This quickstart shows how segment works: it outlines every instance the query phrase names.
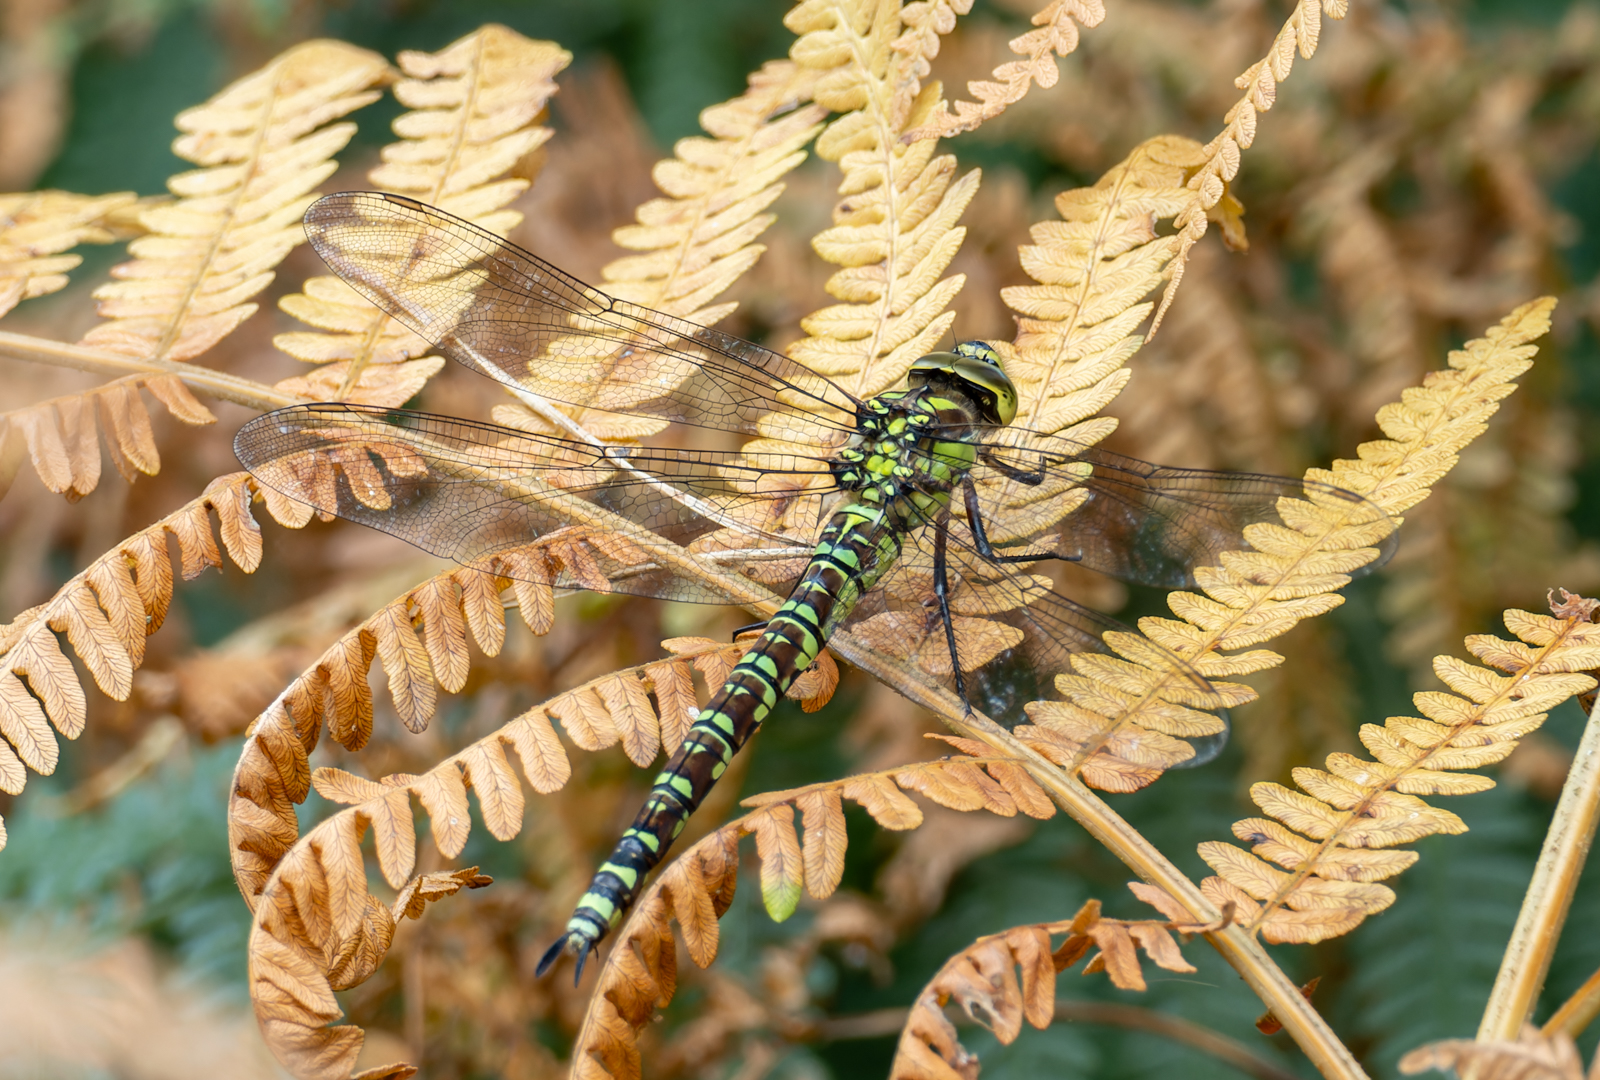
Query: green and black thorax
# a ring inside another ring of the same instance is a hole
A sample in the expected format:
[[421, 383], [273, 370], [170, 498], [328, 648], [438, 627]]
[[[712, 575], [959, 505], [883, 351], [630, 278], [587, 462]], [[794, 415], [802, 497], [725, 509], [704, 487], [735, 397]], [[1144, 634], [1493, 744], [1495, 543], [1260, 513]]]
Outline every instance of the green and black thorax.
[[963, 342], [949, 353], [935, 353], [922, 357], [911, 367], [909, 389], [887, 392], [862, 403], [857, 415], [857, 431], [850, 444], [835, 457], [833, 473], [841, 489], [855, 493], [854, 503], [863, 518], [881, 509], [884, 523], [901, 532], [931, 521], [948, 509], [951, 494], [976, 463], [976, 442], [984, 431], [1009, 423], [1016, 413], [1016, 393], [993, 348], [982, 342]]

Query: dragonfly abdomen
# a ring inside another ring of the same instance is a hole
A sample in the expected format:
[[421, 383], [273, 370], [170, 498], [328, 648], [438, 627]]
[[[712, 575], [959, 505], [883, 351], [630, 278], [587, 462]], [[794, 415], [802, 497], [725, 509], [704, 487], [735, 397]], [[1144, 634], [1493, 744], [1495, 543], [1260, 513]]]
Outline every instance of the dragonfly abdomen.
[[588, 954], [633, 905], [645, 875], [662, 861], [686, 822], [794, 680], [815, 661], [827, 639], [900, 554], [899, 530], [884, 527], [884, 509], [870, 504], [854, 504], [838, 510], [824, 530], [811, 561], [787, 602], [773, 615], [759, 639], [732, 670], [658, 777], [635, 819], [595, 875], [560, 937], [542, 958], [537, 971], [542, 974], [566, 950], [579, 956], [579, 973]]

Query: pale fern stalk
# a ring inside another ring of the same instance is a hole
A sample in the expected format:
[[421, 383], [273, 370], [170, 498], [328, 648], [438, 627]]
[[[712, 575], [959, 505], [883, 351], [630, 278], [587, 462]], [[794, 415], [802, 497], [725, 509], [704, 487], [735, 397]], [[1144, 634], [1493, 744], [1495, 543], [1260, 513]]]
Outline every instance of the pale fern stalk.
[[169, 374], [177, 376], [190, 388], [214, 398], [228, 401], [263, 412], [303, 402], [309, 399], [282, 392], [264, 384], [193, 364], [153, 357], [134, 357], [86, 345], [63, 342], [0, 330], [0, 355], [35, 363], [105, 375], [115, 378], [131, 375]]
[[1479, 1041], [1515, 1041], [1530, 1018], [1542, 987], [1600, 818], [1600, 729], [1593, 712], [1571, 767], [1476, 1036]]

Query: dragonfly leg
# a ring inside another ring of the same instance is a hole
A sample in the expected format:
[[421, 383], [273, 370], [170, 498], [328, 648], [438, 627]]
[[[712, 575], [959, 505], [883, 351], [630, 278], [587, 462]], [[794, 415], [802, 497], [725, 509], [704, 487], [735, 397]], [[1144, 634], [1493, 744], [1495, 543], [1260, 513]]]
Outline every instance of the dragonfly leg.
[[964, 674], [961, 667], [949, 599], [947, 556], [947, 544], [949, 515], [947, 509], [935, 523], [934, 572], [934, 589], [951, 659], [956, 692], [968, 714], [972, 712], [966, 691]]
[[730, 641], [735, 640], [747, 632], [764, 629], [768, 624], [768, 619], [748, 624], [735, 629], [730, 636]]
[[992, 447], [980, 447], [979, 454], [980, 460], [1011, 480], [1031, 486], [1035, 486], [1043, 482], [1046, 475], [1046, 460], [1041, 456], [1039, 467], [1033, 470], [1021, 470], [1000, 460], [994, 453]]
[[1000, 552], [988, 539], [981, 510], [978, 502], [976, 486], [969, 475], [963, 482], [963, 498], [975, 547], [982, 556], [998, 564], [1032, 563], [1047, 559], [1075, 562], [1082, 560], [1081, 554], [1052, 551], [1032, 551], [1022, 554], [1007, 555]]

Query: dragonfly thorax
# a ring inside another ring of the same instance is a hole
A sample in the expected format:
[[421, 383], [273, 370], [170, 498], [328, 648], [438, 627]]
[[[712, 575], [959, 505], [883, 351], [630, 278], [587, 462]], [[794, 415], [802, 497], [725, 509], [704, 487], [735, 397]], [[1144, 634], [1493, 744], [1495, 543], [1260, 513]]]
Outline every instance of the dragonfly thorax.
[[981, 405], [960, 385], [948, 386], [936, 378], [907, 390], [887, 392], [864, 403], [857, 420], [857, 432], [850, 444], [835, 457], [834, 472], [842, 489], [856, 493], [857, 502], [877, 506], [905, 525], [927, 522], [949, 504], [950, 494], [976, 462], [975, 433], [991, 423]]

